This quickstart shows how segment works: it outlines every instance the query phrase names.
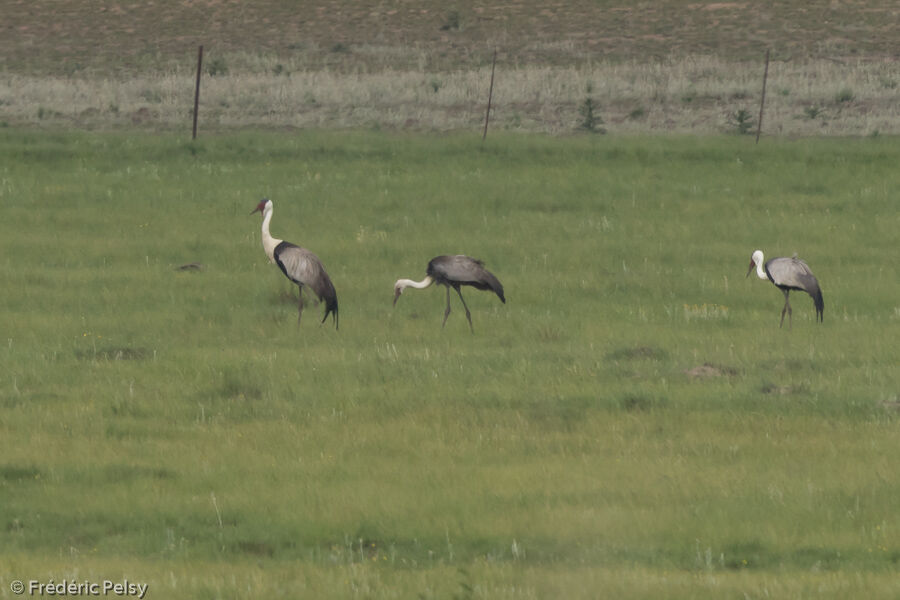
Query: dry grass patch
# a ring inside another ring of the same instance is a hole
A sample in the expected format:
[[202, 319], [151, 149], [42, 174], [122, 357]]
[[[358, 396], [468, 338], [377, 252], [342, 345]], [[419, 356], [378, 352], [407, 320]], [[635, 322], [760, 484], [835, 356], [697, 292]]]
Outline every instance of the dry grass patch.
[[[652, 132], [708, 133], [755, 131], [762, 65], [745, 63], [739, 65], [712, 57], [692, 57], [653, 63], [595, 63], [576, 66], [516, 66], [507, 62], [498, 64], [494, 93], [492, 124], [496, 128], [553, 133], [575, 132], [583, 122], [583, 107], [589, 98], [595, 115], [612, 134], [636, 134]], [[396, 129], [435, 130], [478, 129], [483, 120], [491, 67], [480, 66], [449, 72], [384, 68], [349, 73], [282, 63], [276, 56], [258, 56], [252, 62], [243, 57], [223, 75], [206, 75], [202, 80], [200, 124], [202, 130], [245, 127], [338, 128], [380, 127]], [[63, 125], [97, 127], [189, 128], [192, 114], [194, 75], [187, 67], [165, 73], [142, 73], [126, 78], [81, 76], [63, 77], [8, 74], [0, 80], [0, 120], [10, 125]], [[802, 63], [775, 61], [771, 64], [764, 132], [779, 135], [871, 135], [900, 133], [900, 106], [893, 63], [862, 61], [842, 65], [827, 60]], [[736, 128], [732, 116], [739, 113], [752, 115], [746, 127]]]

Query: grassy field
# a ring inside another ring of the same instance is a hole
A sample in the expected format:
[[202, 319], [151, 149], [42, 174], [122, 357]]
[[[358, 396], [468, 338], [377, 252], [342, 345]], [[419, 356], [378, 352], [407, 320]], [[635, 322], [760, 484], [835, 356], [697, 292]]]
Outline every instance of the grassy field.
[[[897, 597], [900, 356], [900, 286], [896, 258], [900, 148], [895, 139], [771, 141], [758, 147], [747, 137], [693, 138], [491, 136], [483, 147], [475, 136], [305, 132], [297, 135], [234, 133], [187, 143], [172, 135], [49, 133], [7, 129], [0, 135], [0, 270], [3, 279], [0, 390], [0, 597], [12, 597], [11, 580], [125, 580], [149, 584], [150, 598], [595, 598]], [[262, 253], [258, 215], [247, 215], [263, 195], [275, 201], [272, 234], [309, 247], [322, 258], [338, 290], [342, 328], [319, 326], [312, 307], [298, 329], [292, 287]], [[392, 308], [392, 283], [399, 277], [422, 278], [429, 257], [458, 251], [482, 258], [506, 286], [507, 305], [482, 292], [464, 292], [474, 315], [472, 335], [457, 300], [442, 331], [443, 290], [407, 291]], [[793, 330], [777, 328], [783, 296], [770, 283], [744, 277], [751, 252], [759, 247], [770, 256], [801, 254], [823, 284], [826, 321], [816, 324], [811, 299], [795, 293]]]

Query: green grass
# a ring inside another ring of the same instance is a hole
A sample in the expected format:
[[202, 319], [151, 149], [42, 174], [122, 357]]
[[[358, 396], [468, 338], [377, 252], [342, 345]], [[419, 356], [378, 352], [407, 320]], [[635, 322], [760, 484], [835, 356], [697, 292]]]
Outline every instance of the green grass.
[[[0, 139], [0, 274], [0, 357], [0, 595], [13, 579], [127, 579], [149, 583], [151, 598], [362, 597], [595, 598], [599, 590], [620, 598], [897, 597], [897, 510], [900, 286], [897, 269], [897, 139], [772, 141], [756, 147], [750, 138], [557, 138], [492, 135], [482, 148], [476, 136], [408, 136], [365, 133], [229, 134], [189, 144], [173, 136], [5, 131]], [[259, 240], [259, 215], [247, 215], [263, 195], [275, 201], [272, 234], [311, 248], [324, 260], [339, 293], [341, 329], [318, 325], [322, 307], [308, 308], [298, 330], [290, 285], [265, 258]], [[444, 290], [408, 290], [392, 309], [392, 283], [399, 277], [422, 278], [429, 257], [458, 251], [481, 258], [506, 286], [507, 305], [485, 293], [465, 291], [476, 330], [471, 335], [458, 299], [443, 331]], [[793, 330], [777, 328], [783, 296], [770, 284], [745, 275], [750, 253], [759, 247], [769, 256], [801, 254], [821, 281], [826, 322], [816, 324], [811, 299], [795, 293]], [[204, 264], [203, 271], [176, 270], [190, 261]], [[711, 377], [685, 373], [706, 364]]]

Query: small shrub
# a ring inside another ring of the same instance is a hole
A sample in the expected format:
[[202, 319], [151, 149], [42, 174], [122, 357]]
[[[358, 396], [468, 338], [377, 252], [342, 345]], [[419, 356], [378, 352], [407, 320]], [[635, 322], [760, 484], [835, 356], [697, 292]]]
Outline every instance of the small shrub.
[[160, 93], [155, 90], [145, 89], [140, 92], [139, 96], [147, 102], [157, 104], [162, 102], [162, 97]]
[[57, 118], [62, 116], [62, 113], [51, 109], [46, 108], [42, 106], [38, 108], [37, 115], [37, 119], [42, 120], [48, 118]]
[[824, 111], [820, 108], [816, 106], [810, 106], [804, 108], [804, 116], [810, 120], [814, 120], [819, 117], [822, 116]]
[[646, 109], [642, 106], [634, 109], [627, 115], [630, 120], [640, 120], [646, 116]]
[[739, 134], [744, 135], [751, 132], [755, 123], [754, 119], [749, 111], [745, 109], [740, 109], [729, 115], [729, 121], [736, 129]]
[[457, 31], [461, 29], [461, 24], [459, 12], [454, 10], [448, 13], [445, 23], [439, 29], [443, 31], [448, 31], [452, 30]]
[[587, 97], [578, 111], [582, 117], [580, 128], [591, 133], [605, 133], [605, 129], [598, 126], [604, 123], [601, 116], [595, 113], [595, 105], [592, 97]]
[[85, 65], [79, 62], [67, 63], [64, 63], [63, 70], [65, 74], [70, 77], [79, 74], [85, 70]]
[[196, 141], [192, 141], [185, 145], [185, 147], [189, 153], [193, 156], [197, 156], [202, 153], [206, 148]]
[[275, 66], [272, 70], [273, 75], [288, 75], [287, 71], [284, 66], [280, 63], [279, 63], [275, 65]]
[[208, 75], [213, 76], [226, 75], [228, 71], [227, 66], [223, 58], [216, 58], [208, 63], [206, 71], [207, 71]]
[[441, 88], [443, 84], [440, 80], [436, 78], [432, 78], [429, 83], [434, 93], [437, 93]]
[[847, 103], [853, 101], [855, 97], [853, 91], [849, 88], [842, 88], [835, 96], [835, 102], [839, 104]]
[[582, 118], [579, 128], [591, 133], [598, 133], [602, 134], [607, 133], [605, 129], [599, 126], [605, 123], [601, 116], [595, 112], [596, 106], [591, 95], [592, 87], [589, 83], [586, 90], [588, 95], [582, 104], [579, 108], [579, 113]]
[[349, 47], [344, 44], [340, 42], [334, 44], [331, 48], [331, 52], [336, 53], [344, 53], [349, 52]]

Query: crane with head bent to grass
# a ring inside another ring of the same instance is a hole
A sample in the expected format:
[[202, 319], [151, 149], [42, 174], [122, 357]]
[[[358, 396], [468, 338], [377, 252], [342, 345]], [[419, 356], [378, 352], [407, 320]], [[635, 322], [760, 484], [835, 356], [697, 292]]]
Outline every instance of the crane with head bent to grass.
[[312, 252], [289, 242], [272, 237], [269, 231], [269, 226], [273, 212], [273, 202], [264, 197], [250, 214], [258, 212], [263, 213], [262, 230], [262, 243], [266, 254], [271, 262], [276, 263], [286, 277], [299, 286], [298, 325], [299, 325], [303, 309], [303, 287], [311, 289], [321, 301], [325, 302], [325, 313], [322, 320], [323, 324], [331, 312], [336, 330], [338, 326], [338, 306], [335, 288], [320, 259]]
[[789, 303], [789, 294], [792, 289], [806, 292], [812, 297], [816, 311], [816, 321], [824, 321], [824, 301], [819, 284], [806, 262], [798, 258], [796, 254], [791, 258], [783, 257], [773, 258], [764, 262], [764, 256], [762, 250], [755, 250], [752, 255], [747, 275], [748, 277], [755, 267], [757, 276], [761, 279], [770, 281], [784, 293], [785, 303], [781, 315], [780, 327], [782, 327], [785, 311], [789, 317], [789, 328], [792, 324], [792, 310]]
[[483, 266], [482, 261], [463, 255], [444, 256], [434, 257], [428, 264], [425, 279], [417, 282], [410, 279], [398, 279], [394, 286], [394, 306], [406, 287], [418, 289], [424, 289], [435, 283], [446, 287], [446, 307], [442, 323], [442, 329], [451, 311], [450, 304], [450, 288], [454, 289], [459, 296], [465, 309], [471, 332], [474, 331], [471, 318], [470, 312], [461, 293], [460, 287], [464, 285], [470, 286], [480, 290], [493, 291], [504, 304], [505, 300], [503, 287], [499, 280]]

